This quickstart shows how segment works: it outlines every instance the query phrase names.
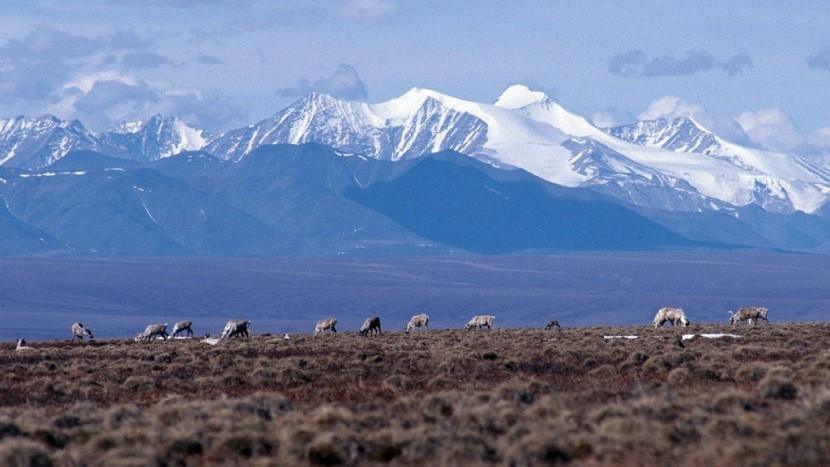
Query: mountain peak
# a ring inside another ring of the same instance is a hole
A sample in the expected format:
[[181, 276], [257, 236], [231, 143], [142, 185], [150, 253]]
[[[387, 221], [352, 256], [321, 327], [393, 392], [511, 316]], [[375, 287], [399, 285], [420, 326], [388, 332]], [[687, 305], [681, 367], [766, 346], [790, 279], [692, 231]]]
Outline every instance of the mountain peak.
[[298, 102], [309, 103], [320, 103], [327, 104], [335, 102], [345, 102], [329, 94], [319, 92], [315, 91], [310, 91], [304, 96], [298, 100]]
[[705, 133], [711, 134], [713, 133], [709, 130], [696, 119], [692, 116], [688, 115], [683, 115], [673, 119], [673, 123], [678, 126], [683, 125], [689, 125], [693, 127], [698, 131]]
[[427, 96], [442, 95], [439, 92], [431, 89], [419, 87], [416, 86], [411, 88], [400, 97], [405, 97], [407, 96], [412, 97]]
[[147, 120], [148, 124], [150, 122], [157, 122], [169, 120], [171, 121], [175, 121], [180, 120], [176, 117], [166, 117], [161, 114], [157, 113], [152, 116], [148, 119]]
[[518, 109], [537, 102], [547, 100], [548, 96], [543, 91], [535, 91], [524, 85], [520, 84], [515, 84], [508, 87], [499, 97], [493, 105], [509, 109]]
[[145, 126], [145, 121], [141, 120], [135, 120], [131, 121], [126, 121], [119, 124], [111, 131], [121, 133], [128, 133], [132, 134], [137, 133]]
[[413, 87], [405, 93], [397, 98], [387, 101], [387, 103], [392, 102], [406, 102], [412, 105], [409, 107], [417, 108], [427, 99], [431, 98], [440, 102], [445, 103], [452, 102], [461, 100], [456, 98], [431, 89], [418, 87]]
[[167, 117], [161, 114], [157, 113], [146, 119], [141, 119], [129, 121], [125, 121], [115, 126], [111, 131], [117, 133], [135, 134], [144, 130], [145, 128], [159, 126], [168, 123], [174, 124], [181, 120], [177, 117]]
[[94, 148], [96, 144], [94, 135], [87, 130], [79, 120], [63, 120], [51, 114], [45, 114], [37, 117], [19, 116], [15, 118], [3, 120], [0, 126], [0, 165], [6, 164], [10, 166], [26, 168], [40, 168], [50, 164], [73, 150], [87, 148]]
[[139, 120], [122, 123], [111, 131], [101, 135], [101, 142], [107, 146], [117, 148], [129, 158], [137, 160], [152, 160], [171, 156], [183, 151], [191, 151], [198, 150], [205, 146], [207, 141], [207, 136], [204, 131], [193, 127], [177, 117], [166, 117], [160, 114], [156, 114], [145, 120]]
[[381, 121], [398, 125], [415, 114], [428, 100], [433, 100], [449, 108], [464, 112], [472, 110], [471, 103], [462, 100], [430, 89], [413, 87], [401, 96], [379, 103], [369, 105], [372, 115]]
[[679, 116], [677, 117], [665, 117], [652, 120], [646, 120], [627, 125], [620, 126], [608, 129], [608, 133], [618, 138], [638, 145], [661, 148], [677, 152], [699, 153], [712, 155], [720, 150], [720, 143], [715, 135], [690, 116]]

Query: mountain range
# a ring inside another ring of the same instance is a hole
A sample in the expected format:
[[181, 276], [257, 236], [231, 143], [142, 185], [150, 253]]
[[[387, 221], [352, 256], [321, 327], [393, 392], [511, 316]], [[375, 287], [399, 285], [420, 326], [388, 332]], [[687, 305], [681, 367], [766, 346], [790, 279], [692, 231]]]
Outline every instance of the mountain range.
[[103, 133], [90, 132], [80, 121], [65, 121], [52, 116], [0, 119], [0, 228], [0, 254], [56, 253], [109, 255], [327, 255], [439, 254], [460, 251], [483, 253], [578, 250], [763, 247], [810, 251], [830, 250], [830, 169], [795, 154], [781, 154], [739, 145], [720, 137], [690, 117], [649, 120], [611, 128], [599, 128], [540, 92], [514, 84], [492, 103], [472, 102], [418, 87], [393, 100], [373, 104], [341, 100], [312, 92], [266, 120], [213, 136], [174, 117], [155, 116], [145, 121], [125, 123]]
[[208, 136], [205, 131], [191, 127], [178, 118], [167, 118], [157, 115], [145, 121], [126, 122], [111, 130], [98, 135], [90, 131], [78, 120], [64, 121], [50, 114], [35, 118], [22, 116], [0, 120], [0, 166], [30, 169], [41, 169], [49, 166], [73, 151], [90, 150], [120, 158], [142, 161], [154, 160], [174, 155], [184, 151], [197, 150], [205, 146]]

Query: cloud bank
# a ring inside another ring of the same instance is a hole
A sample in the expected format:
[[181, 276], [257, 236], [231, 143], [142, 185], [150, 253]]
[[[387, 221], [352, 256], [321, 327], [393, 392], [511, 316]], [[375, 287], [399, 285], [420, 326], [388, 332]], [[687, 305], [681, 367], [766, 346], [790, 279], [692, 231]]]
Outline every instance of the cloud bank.
[[[149, 81], [137, 77], [135, 73], [165, 66], [180, 66], [154, 50], [155, 42], [130, 31], [118, 31], [107, 35], [86, 36], [50, 28], [37, 28], [22, 36], [8, 40], [0, 45], [0, 105], [19, 113], [54, 113], [63, 118], [79, 118], [95, 130], [105, 129], [126, 120], [140, 119], [156, 113], [180, 116], [190, 122], [212, 130], [221, 129], [230, 121], [240, 121], [242, 112], [221, 95], [211, 97], [210, 105], [200, 90], [172, 86], [167, 82]], [[201, 53], [194, 60], [194, 64], [213, 65], [224, 63], [217, 58]]]
[[338, 98], [350, 100], [362, 100], [367, 98], [368, 94], [364, 83], [357, 72], [352, 66], [345, 64], [340, 64], [333, 74], [317, 79], [312, 83], [306, 78], [300, 78], [294, 86], [287, 88], [280, 89], [276, 92], [283, 97], [297, 97], [305, 95], [311, 92], [315, 92], [330, 95]]
[[740, 75], [753, 67], [752, 59], [746, 54], [742, 53], [736, 54], [723, 61], [718, 61], [713, 54], [704, 50], [692, 50], [679, 57], [667, 55], [650, 58], [643, 50], [632, 50], [618, 54], [611, 58], [608, 65], [608, 71], [613, 74], [629, 77], [638, 76], [646, 77], [685, 76], [715, 70], [720, 70], [731, 76]]

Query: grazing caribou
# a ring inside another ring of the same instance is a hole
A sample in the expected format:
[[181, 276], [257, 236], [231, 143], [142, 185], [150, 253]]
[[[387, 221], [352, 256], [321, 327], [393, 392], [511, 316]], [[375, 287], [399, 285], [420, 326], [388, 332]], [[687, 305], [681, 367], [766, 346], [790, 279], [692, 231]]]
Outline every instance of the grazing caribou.
[[82, 342], [84, 339], [84, 337], [89, 337], [90, 340], [94, 339], [92, 331], [81, 323], [76, 322], [71, 325], [72, 339], [73, 341], [77, 340]]
[[163, 324], [152, 324], [147, 326], [144, 331], [138, 334], [134, 339], [136, 341], [150, 341], [156, 338], [168, 339], [167, 329], [168, 323]]
[[250, 337], [250, 328], [251, 322], [247, 320], [229, 320], [223, 329], [220, 339], [228, 339], [236, 337]]
[[493, 329], [495, 317], [491, 315], [477, 315], [472, 317], [465, 327], [465, 331], [468, 331], [472, 329], [481, 329], [485, 327], [489, 330]]
[[171, 338], [175, 338], [179, 333], [186, 333], [188, 337], [193, 337], [194, 333], [192, 329], [192, 321], [188, 320], [183, 320], [185, 321], [180, 321], [174, 324], [173, 330], [170, 336]]
[[338, 322], [336, 318], [332, 317], [319, 320], [316, 324], [313, 335], [318, 336], [328, 332], [329, 335], [334, 335], [337, 333], [336, 326]]
[[730, 311], [730, 324], [734, 326], [745, 321], [751, 325], [756, 324], [760, 321], [764, 321], [766, 324], [770, 324], [767, 317], [768, 309], [764, 307], [741, 307], [734, 313]]
[[685, 327], [689, 325], [690, 323], [686, 316], [684, 311], [680, 308], [663, 307], [658, 311], [654, 318], [653, 324], [655, 329], [661, 327], [664, 323], [669, 322], [674, 328], [678, 323]]
[[561, 331], [561, 327], [558, 321], [559, 320], [551, 320], [545, 325], [544, 330], [555, 330], [559, 333]]
[[428, 330], [429, 316], [425, 314], [418, 314], [411, 317], [409, 321], [403, 330], [407, 333], [417, 328], [423, 328], [425, 331]]
[[365, 319], [363, 324], [360, 328], [359, 332], [361, 336], [379, 335], [382, 334], [381, 327], [380, 318], [376, 316]]

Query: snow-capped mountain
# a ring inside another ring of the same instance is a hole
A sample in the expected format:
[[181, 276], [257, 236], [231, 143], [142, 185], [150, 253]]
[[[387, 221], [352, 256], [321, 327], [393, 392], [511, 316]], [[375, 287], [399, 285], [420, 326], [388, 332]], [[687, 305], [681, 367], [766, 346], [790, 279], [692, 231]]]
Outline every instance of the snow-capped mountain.
[[638, 145], [666, 149], [678, 152], [692, 152], [706, 154], [716, 154], [720, 151], [721, 147], [715, 135], [704, 128], [690, 117], [681, 116], [673, 119], [661, 119], [641, 121], [631, 124], [606, 129], [608, 133], [618, 138]]
[[486, 138], [486, 124], [468, 113], [442, 104], [437, 93], [415, 89], [397, 100], [375, 105], [357, 102], [341, 101], [327, 95], [312, 93], [270, 118], [244, 128], [229, 132], [210, 142], [205, 151], [223, 158], [238, 161], [261, 145], [281, 143], [297, 144], [315, 142], [334, 147], [344, 153], [363, 155], [385, 160], [401, 160], [447, 149], [466, 153], [478, 149]]
[[671, 210], [715, 210], [752, 204], [776, 211], [816, 211], [827, 199], [830, 192], [830, 171], [797, 156], [750, 149], [723, 140], [688, 118], [642, 122], [606, 131], [592, 125], [588, 120], [567, 110], [544, 94], [520, 85], [511, 86], [492, 104], [463, 100], [418, 87], [395, 99], [375, 104], [344, 101], [320, 94], [310, 94], [270, 118], [247, 127], [226, 133], [209, 142], [205, 149], [220, 158], [238, 161], [262, 144], [316, 142], [334, 147], [341, 152], [388, 160], [408, 159], [449, 148], [501, 168], [521, 168], [551, 182], [570, 187], [589, 187], [638, 205]]
[[194, 128], [176, 117], [166, 118], [159, 115], [155, 115], [146, 121], [136, 121], [123, 123], [114, 129], [103, 134], [100, 138], [103, 144], [121, 149], [126, 152], [126, 157], [133, 160], [148, 161], [169, 157], [184, 151], [194, 151], [202, 149], [206, 144], [207, 136], [204, 130]]
[[97, 147], [98, 142], [95, 135], [90, 132], [77, 120], [65, 121], [51, 115], [44, 115], [39, 117], [26, 117], [22, 116], [0, 120], [0, 165], [24, 168], [37, 168], [44, 167], [59, 159], [71, 151], [79, 149], [91, 149]]
[[574, 170], [589, 178], [581, 186], [609, 195], [637, 206], [663, 208], [674, 211], [696, 211], [730, 209], [732, 205], [718, 199], [705, 196], [685, 180], [676, 176], [665, 174], [656, 169], [635, 161], [616, 151], [590, 138], [574, 138], [562, 144], [574, 154], [570, 160]]
[[446, 150], [456, 151], [501, 169], [520, 168], [553, 183], [569, 187], [586, 187], [638, 206], [675, 211], [730, 210], [753, 203], [773, 212], [816, 212], [830, 198], [830, 168], [803, 157], [749, 148], [724, 140], [689, 117], [645, 121], [603, 130], [541, 93], [516, 84], [505, 90], [492, 104], [460, 99], [427, 89], [414, 88], [401, 96], [378, 104], [340, 100], [324, 94], [310, 93], [268, 119], [212, 138], [176, 118], [153, 117], [144, 122], [129, 122], [99, 136], [90, 132], [78, 121], [67, 122], [48, 115], [37, 119], [22, 117], [0, 121], [0, 165], [41, 169], [74, 150], [86, 149], [138, 161], [155, 161], [184, 151], [203, 150], [221, 159], [239, 162], [261, 145], [318, 143], [332, 147], [344, 156], [353, 155], [391, 161], [407, 160]]
[[0, 120], [0, 165], [30, 169], [39, 169], [54, 163], [72, 151], [81, 150], [93, 150], [117, 157], [140, 161], [156, 160], [186, 151], [199, 150], [206, 144], [207, 136], [203, 130], [194, 128], [177, 118], [167, 118], [157, 115], [144, 122], [127, 122], [106, 133], [96, 134], [88, 130], [78, 120], [64, 121], [50, 114], [39, 117], [19, 117]]
[[[769, 210], [788, 212], [794, 210], [813, 212], [827, 201], [830, 170], [803, 156], [792, 154], [784, 154], [744, 147], [721, 138], [690, 117], [680, 117], [673, 119], [662, 119], [642, 121], [632, 124], [607, 129], [608, 133], [620, 139], [648, 148], [663, 149], [677, 153], [684, 153], [683, 160], [690, 159], [704, 167], [716, 159], [728, 165], [726, 174], [735, 177], [733, 183], [725, 182], [725, 186], [736, 189], [735, 201], [729, 201], [736, 205], [757, 204]], [[719, 181], [725, 179], [724, 175], [719, 175]]]

